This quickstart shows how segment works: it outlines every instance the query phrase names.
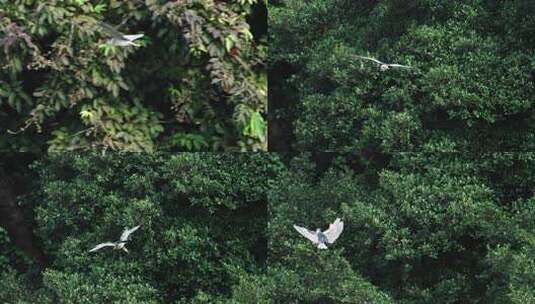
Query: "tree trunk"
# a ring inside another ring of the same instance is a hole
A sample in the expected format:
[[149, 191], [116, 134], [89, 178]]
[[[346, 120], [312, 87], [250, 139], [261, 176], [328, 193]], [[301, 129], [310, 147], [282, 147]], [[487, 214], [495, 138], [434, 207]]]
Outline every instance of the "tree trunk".
[[32, 231], [24, 217], [22, 210], [18, 207], [9, 177], [4, 174], [0, 171], [0, 226], [6, 230], [11, 240], [17, 248], [18, 248], [26, 255], [36, 262], [41, 267], [45, 267], [45, 257], [42, 251], [38, 245], [35, 237]]

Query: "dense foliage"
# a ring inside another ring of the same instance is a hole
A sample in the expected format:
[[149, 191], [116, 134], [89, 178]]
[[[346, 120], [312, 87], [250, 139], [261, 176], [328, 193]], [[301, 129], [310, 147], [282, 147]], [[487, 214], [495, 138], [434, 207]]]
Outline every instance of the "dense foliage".
[[[266, 154], [238, 154], [184, 153], [175, 155], [121, 154], [114, 153], [103, 155], [56, 154], [34, 162], [30, 169], [39, 175], [32, 183], [32, 191], [20, 197], [20, 205], [33, 211], [35, 223], [34, 230], [48, 259], [46, 267], [41, 271], [31, 264], [24, 267], [16, 266], [24, 261], [0, 229], [0, 303], [11, 303], [252, 303], [253, 297], [237, 287], [250, 276], [265, 273], [267, 245], [266, 229], [267, 217], [266, 191], [282, 167], [276, 156]], [[142, 225], [128, 244], [129, 254], [111, 249], [88, 253], [89, 249], [101, 242], [116, 240], [125, 227], [132, 227], [137, 224]]]
[[[96, 148], [135, 151], [163, 150], [168, 151], [257, 150], [267, 149], [265, 114], [267, 109], [267, 82], [264, 64], [266, 53], [266, 23], [265, 3], [257, 0], [221, 1], [207, 0], [167, 1], [152, 0], [120, 1], [111, 0], [95, 1], [79, 0], [57, 1], [0, 0], [0, 151], [81, 150]], [[139, 47], [114, 47], [105, 43], [109, 37], [97, 26], [97, 20], [119, 26], [119, 30], [127, 34], [144, 33]]]
[[[471, 154], [445, 153], [343, 154], [318, 153], [290, 155], [262, 154], [192, 154], [170, 155], [117, 154], [97, 155], [54, 155], [33, 163], [31, 172], [38, 175], [25, 195], [19, 195], [20, 204], [35, 221], [34, 230], [48, 259], [45, 269], [38, 269], [13, 244], [0, 229], [0, 302], [75, 303], [125, 302], [148, 303], [380, 303], [422, 304], [427, 303], [535, 303], [535, 259], [535, 153], [505, 153]], [[325, 229], [337, 216], [343, 219], [346, 227], [340, 238], [327, 250], [319, 250], [293, 230], [292, 224]], [[114, 239], [125, 226], [134, 226], [137, 222], [143, 225], [128, 245], [131, 254], [109, 250], [91, 254], [86, 251], [96, 243]]]
[[[270, 7], [270, 146], [277, 150], [352, 151], [371, 148], [376, 151], [533, 151], [535, 147], [535, 2], [530, 0], [495, 1], [399, 0], [355, 1], [351, 0], [277, 0]], [[357, 59], [358, 55], [374, 57], [384, 62], [411, 65], [414, 70], [392, 69], [382, 72], [374, 62]]]
[[[535, 303], [535, 263], [535, 154], [504, 154], [483, 155], [453, 154], [400, 154], [365, 156], [341, 156], [332, 154], [302, 155], [289, 161], [288, 169], [268, 196], [270, 206], [269, 231], [269, 274], [257, 288], [269, 294], [276, 303]], [[292, 225], [297, 224], [314, 229], [318, 227], [325, 229], [337, 217], [341, 217], [346, 225], [341, 236], [328, 250], [320, 251], [293, 230]]]

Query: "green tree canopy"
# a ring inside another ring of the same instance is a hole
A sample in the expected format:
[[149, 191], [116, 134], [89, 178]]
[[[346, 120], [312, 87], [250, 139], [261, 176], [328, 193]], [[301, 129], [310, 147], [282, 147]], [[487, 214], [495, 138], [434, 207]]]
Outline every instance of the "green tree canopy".
[[[271, 291], [275, 303], [530, 303], [534, 300], [535, 257], [533, 249], [535, 208], [534, 178], [535, 154], [490, 154], [486, 155], [402, 153], [371, 157], [320, 153], [312, 155], [305, 154], [287, 158], [288, 170], [268, 194], [270, 206], [269, 229], [269, 270], [265, 285]], [[338, 216], [344, 220], [344, 231], [338, 240], [327, 250], [319, 250], [294, 230], [292, 225], [326, 229]]]
[[[271, 145], [278, 150], [351, 151], [371, 148], [380, 151], [532, 151], [535, 147], [535, 98], [535, 18], [535, 2], [527, 0], [499, 1], [382, 0], [377, 1], [325, 0], [284, 0], [275, 2], [270, 8], [270, 127]], [[414, 69], [391, 69], [382, 73], [377, 64], [359, 59], [355, 56], [371, 56], [384, 62], [411, 65]]]
[[[111, 153], [104, 156], [97, 154], [55, 154], [33, 163], [31, 169], [39, 175], [33, 183], [32, 192], [20, 198], [20, 205], [33, 212], [35, 221], [34, 229], [49, 263], [39, 276], [31, 265], [27, 271], [15, 271], [11, 260], [15, 259], [14, 247], [0, 229], [0, 245], [9, 249], [0, 253], [0, 302], [12, 303], [38, 297], [41, 303], [191, 303], [227, 303], [238, 285], [246, 276], [265, 273], [267, 241], [266, 233], [267, 217], [266, 191], [282, 166], [275, 155], [263, 154], [241, 154], [183, 153], [179, 155]], [[129, 253], [103, 249], [94, 253], [87, 252], [98, 243], [116, 240], [124, 228], [142, 225], [128, 244]], [[245, 300], [238, 303], [252, 303]]]
[[[535, 153], [490, 153], [486, 154], [434, 153], [352, 154], [183, 154], [177, 155], [113, 154], [61, 154], [39, 159], [24, 176], [28, 177], [29, 191], [17, 196], [19, 204], [33, 220], [32, 228], [48, 260], [42, 272], [17, 248], [6, 233], [0, 230], [0, 302], [92, 303], [103, 301], [154, 303], [363, 303], [398, 303], [411, 304], [434, 303], [532, 303], [535, 297], [532, 286], [535, 282], [535, 192]], [[324, 229], [338, 216], [344, 221], [344, 233], [328, 250], [319, 250], [291, 228], [293, 224]], [[143, 225], [129, 244], [130, 254], [109, 250], [90, 255], [87, 251], [98, 242], [116, 239], [122, 228]]]

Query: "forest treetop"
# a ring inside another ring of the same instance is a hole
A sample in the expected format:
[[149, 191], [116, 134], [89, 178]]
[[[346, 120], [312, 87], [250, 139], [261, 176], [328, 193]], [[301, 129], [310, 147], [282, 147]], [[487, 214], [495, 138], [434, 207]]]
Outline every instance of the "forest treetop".
[[[17, 204], [26, 218], [15, 227], [11, 219], [5, 220], [4, 211], [0, 215], [0, 303], [228, 303], [236, 294], [243, 294], [238, 285], [252, 275], [265, 272], [267, 252], [266, 228], [267, 224], [267, 209], [266, 192], [282, 167], [276, 155], [265, 153], [107, 153], [85, 152], [81, 153], [54, 153], [22, 160], [18, 154], [7, 156], [0, 153], [0, 210], [12, 210], [16, 208], [6, 208], [2, 195], [7, 187], [3, 182], [10, 179]], [[100, 242], [117, 238], [125, 228], [141, 225], [127, 245], [129, 253], [116, 250], [88, 251]], [[33, 255], [34, 260], [28, 258], [32, 252], [30, 246], [20, 247], [25, 240], [42, 253]], [[35, 241], [20, 232], [25, 228], [35, 234]], [[17, 168], [10, 173], [2, 170]], [[256, 303], [245, 300], [237, 303]]]
[[[535, 14], [535, 2], [522, 0], [502, 1], [381, 0], [376, 1], [326, 0], [297, 1], [278, 1], [270, 7], [270, 144], [276, 150], [353, 151], [370, 150], [386, 152], [407, 151], [535, 151], [535, 146]], [[358, 60], [355, 56], [370, 56], [385, 62], [413, 66], [414, 70], [394, 69], [383, 71], [376, 65]]]

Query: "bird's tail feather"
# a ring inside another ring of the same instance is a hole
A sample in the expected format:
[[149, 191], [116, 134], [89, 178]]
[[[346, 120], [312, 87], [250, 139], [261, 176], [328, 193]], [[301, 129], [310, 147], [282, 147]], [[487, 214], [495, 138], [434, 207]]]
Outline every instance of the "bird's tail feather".
[[320, 243], [319, 245], [318, 243], [318, 248], [321, 249], [327, 249], [328, 248], [324, 243]]

